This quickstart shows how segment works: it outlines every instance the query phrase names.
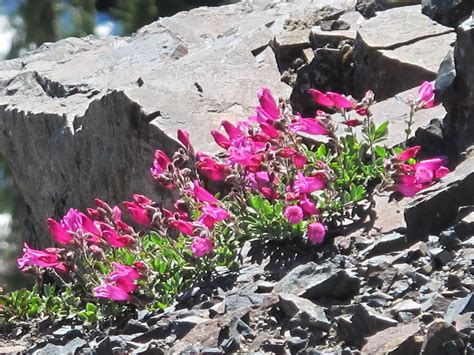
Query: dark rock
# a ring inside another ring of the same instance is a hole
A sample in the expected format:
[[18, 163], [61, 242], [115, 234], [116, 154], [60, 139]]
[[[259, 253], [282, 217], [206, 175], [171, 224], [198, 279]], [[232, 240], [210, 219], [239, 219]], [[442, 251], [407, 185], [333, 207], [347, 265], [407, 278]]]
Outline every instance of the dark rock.
[[461, 286], [462, 282], [461, 278], [458, 275], [450, 274], [447, 279], [446, 283], [446, 287], [449, 289], [455, 289]]
[[291, 294], [283, 293], [279, 293], [279, 307], [283, 310], [287, 317], [291, 318], [291, 323], [295, 326], [318, 328], [323, 330], [328, 331], [331, 325], [326, 316], [324, 309], [308, 300]]
[[225, 308], [227, 312], [232, 312], [240, 310], [247, 310], [253, 307], [257, 307], [262, 304], [267, 297], [266, 295], [253, 293], [238, 292], [237, 294], [228, 295], [225, 300]]
[[446, 26], [452, 27], [454, 28], [458, 26], [460, 22], [470, 16], [473, 9], [474, 5], [470, 0], [422, 0], [422, 13], [430, 17], [434, 20]]
[[[444, 135], [447, 141], [447, 146], [452, 146], [451, 154], [460, 154], [474, 143], [474, 139], [470, 133], [474, 126], [473, 110], [474, 104], [474, 84], [473, 63], [471, 59], [474, 54], [474, 45], [472, 41], [474, 30], [474, 18], [470, 17], [457, 28], [457, 38], [454, 50], [448, 54], [440, 67], [436, 83], [437, 100], [443, 103], [447, 109], [448, 113], [444, 121]], [[474, 203], [467, 202], [462, 206], [473, 205]], [[462, 205], [455, 205], [456, 208]]]
[[444, 314], [447, 310], [451, 303], [451, 301], [445, 297], [437, 293], [432, 294], [429, 299], [422, 304], [422, 306], [421, 311], [425, 312], [429, 310], [437, 313]]
[[454, 228], [456, 233], [460, 237], [464, 239], [464, 237], [469, 237], [474, 235], [474, 211], [465, 216], [456, 224]]
[[228, 338], [223, 340], [220, 344], [220, 348], [226, 353], [232, 353], [238, 351], [240, 348], [239, 340], [233, 337], [232, 338]]
[[133, 338], [133, 341], [139, 343], [146, 343], [154, 339], [158, 339], [165, 338], [171, 334], [172, 330], [171, 324], [170, 323], [165, 321], [165, 322], [160, 323], [150, 328], [150, 330], [143, 334]]
[[391, 307], [390, 311], [394, 314], [396, 314], [402, 312], [406, 312], [415, 314], [419, 314], [421, 309], [421, 305], [418, 303], [410, 299], [408, 299], [397, 303]]
[[379, 11], [383, 10], [383, 8], [381, 4], [380, 4], [375, 0], [357, 0], [356, 10], [362, 14], [365, 18], [371, 18], [376, 16], [376, 12]]
[[141, 355], [164, 355], [165, 351], [158, 346], [159, 345], [154, 342], [150, 342], [152, 343], [142, 346], [144, 347], [139, 348], [134, 351], [134, 354]]
[[113, 350], [111, 345], [110, 338], [111, 337], [107, 336], [99, 342], [97, 344], [96, 348], [95, 348], [97, 353], [102, 355], [113, 355]]
[[65, 342], [71, 339], [79, 337], [82, 335], [82, 330], [77, 328], [73, 328], [69, 326], [65, 326], [56, 330], [52, 333], [56, 338], [60, 338], [61, 340]]
[[409, 324], [400, 324], [395, 327], [391, 327], [381, 331], [372, 336], [367, 339], [367, 342], [361, 350], [363, 354], [387, 354], [398, 355], [419, 354], [422, 346], [422, 340], [416, 337], [416, 334], [421, 331], [419, 323], [414, 322]]
[[450, 252], [445, 249], [441, 248], [432, 248], [434, 249], [430, 249], [430, 253], [435, 263], [438, 267], [441, 267], [447, 264], [452, 260], [453, 256]]
[[443, 246], [449, 251], [458, 249], [461, 243], [461, 241], [457, 236], [457, 234], [454, 229], [449, 229], [447, 230], [442, 232], [439, 236], [439, 243]]
[[270, 340], [264, 341], [261, 346], [261, 350], [275, 354], [284, 354], [285, 352], [285, 342], [284, 340], [276, 339], [272, 339]]
[[362, 304], [357, 304], [354, 308], [354, 312], [350, 319], [340, 318], [337, 323], [337, 334], [350, 345], [359, 346], [363, 345], [364, 341], [364, 337], [370, 336], [389, 327], [397, 326], [398, 322], [396, 320], [383, 316], [375, 312], [374, 310], [367, 306]]
[[439, 350], [443, 348], [444, 344], [452, 340], [457, 341], [459, 338], [459, 333], [457, 332], [455, 327], [447, 323], [442, 320], [436, 320], [428, 326], [427, 330], [427, 334], [423, 343], [422, 350], [422, 354], [434, 354], [439, 353]]
[[177, 337], [179, 339], [183, 337], [189, 332], [197, 325], [199, 324], [207, 321], [207, 319], [199, 317], [200, 316], [191, 316], [180, 319], [173, 320], [171, 324], [173, 332]]
[[147, 332], [149, 330], [149, 326], [148, 325], [137, 320], [132, 319], [130, 320], [129, 320], [125, 326], [120, 332], [122, 334], [128, 335]]
[[430, 121], [428, 125], [418, 128], [415, 132], [415, 144], [423, 147], [423, 153], [427, 156], [436, 156], [440, 155], [445, 154], [446, 150], [443, 132], [443, 124], [441, 120], [437, 118], [435, 118]]
[[298, 337], [292, 337], [288, 339], [287, 340], [286, 345], [287, 345], [291, 353], [296, 353], [306, 348], [308, 342], [307, 339], [303, 339]]
[[366, 258], [368, 258], [377, 255], [385, 254], [405, 248], [408, 246], [407, 239], [405, 235], [398, 233], [394, 232], [386, 235], [382, 235], [377, 238], [369, 247], [360, 253]]
[[405, 295], [407, 292], [411, 290], [412, 286], [411, 282], [408, 280], [398, 280], [392, 284], [388, 293], [395, 298], [399, 298]]
[[320, 24], [321, 30], [326, 31], [342, 30], [346, 30], [350, 29], [350, 24], [342, 20], [332, 20], [328, 21], [321, 21]]
[[311, 261], [310, 263], [299, 266], [292, 270], [281, 280], [275, 286], [274, 291], [278, 293], [282, 292], [295, 294], [302, 297], [310, 299], [318, 299], [323, 297], [341, 300], [349, 299], [358, 293], [360, 285], [360, 279], [344, 270], [322, 268]]

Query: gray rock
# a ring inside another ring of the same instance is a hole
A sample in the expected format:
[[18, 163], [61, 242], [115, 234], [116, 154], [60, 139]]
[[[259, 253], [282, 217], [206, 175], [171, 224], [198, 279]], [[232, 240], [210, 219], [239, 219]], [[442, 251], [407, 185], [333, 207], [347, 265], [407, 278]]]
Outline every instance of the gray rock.
[[470, 293], [469, 295], [463, 298], [456, 300], [451, 303], [447, 309], [445, 318], [446, 322], [451, 323], [456, 320], [457, 317], [462, 314], [474, 311], [474, 293]]
[[360, 253], [366, 258], [371, 257], [377, 255], [385, 254], [405, 248], [408, 246], [407, 239], [405, 235], [398, 233], [394, 232], [389, 234], [380, 236], [367, 248]]
[[464, 19], [470, 16], [473, 9], [474, 9], [473, 4], [470, 0], [422, 0], [422, 12], [436, 21], [446, 26], [455, 28]]
[[437, 266], [441, 267], [447, 264], [452, 260], [453, 256], [450, 252], [445, 249], [441, 248], [432, 248], [434, 249], [430, 249], [430, 253], [434, 261]]
[[[171, 197], [163, 191], [158, 191], [149, 174], [154, 149], [162, 149], [170, 155], [179, 147], [175, 139], [177, 128], [188, 129], [196, 149], [216, 150], [209, 129], [217, 128], [222, 118], [232, 119], [246, 117], [256, 104], [255, 92], [263, 85], [270, 86], [276, 96], [288, 94], [289, 88], [279, 81], [280, 75], [273, 51], [268, 46], [274, 35], [282, 31], [284, 20], [295, 7], [280, 5], [261, 10], [246, 2], [217, 8], [199, 8], [160, 20], [140, 30], [132, 37], [102, 39], [91, 37], [66, 39], [53, 44], [49, 43], [19, 59], [0, 63], [0, 129], [6, 133], [0, 143], [0, 153], [8, 162], [16, 182], [30, 210], [31, 233], [37, 240], [35, 246], [51, 245], [45, 221], [49, 216], [59, 217], [70, 207], [84, 209], [92, 204], [96, 196], [117, 204], [135, 193], [142, 193], [165, 203]], [[308, 9], [302, 3], [298, 10], [303, 12]], [[137, 85], [137, 78], [142, 78], [142, 86]]]
[[407, 225], [409, 237], [413, 239], [417, 239], [429, 233], [436, 233], [440, 232], [450, 225], [456, 219], [459, 207], [474, 204], [474, 195], [466, 192], [470, 190], [474, 183], [474, 173], [472, 169], [474, 162], [474, 154], [471, 154], [462, 162], [456, 167], [455, 171], [449, 174], [439, 183], [420, 192], [409, 204], [405, 210], [404, 214]]
[[39, 344], [38, 346], [44, 345], [38, 349], [32, 350], [34, 351], [29, 350], [32, 354], [37, 355], [58, 355], [71, 354], [75, 354], [77, 350], [87, 345], [87, 343], [84, 339], [76, 338], [63, 345], [59, 346], [51, 343]]
[[183, 318], [172, 321], [171, 326], [173, 330], [173, 333], [178, 337], [176, 338], [181, 338], [183, 337], [192, 330], [195, 326], [199, 324], [207, 321], [207, 319], [197, 316], [191, 316]]
[[224, 301], [225, 307], [226, 312], [231, 312], [244, 310], [248, 310], [254, 307], [257, 307], [262, 304], [267, 297], [265, 294], [250, 294], [242, 292], [238, 292], [237, 294], [228, 295]]
[[[450, 51], [441, 65], [436, 82], [436, 88], [437, 100], [445, 105], [448, 114], [444, 121], [444, 135], [447, 139], [446, 143], [447, 147], [452, 147], [452, 154], [460, 154], [474, 143], [474, 139], [470, 133], [474, 126], [473, 110], [474, 104], [474, 84], [473, 63], [471, 59], [474, 54], [474, 45], [472, 42], [472, 38], [474, 31], [474, 18], [470, 17], [457, 28], [457, 39], [455, 44], [454, 51]], [[465, 206], [474, 205], [471, 203], [466, 203]]]
[[436, 320], [428, 326], [426, 335], [423, 344], [421, 354], [434, 354], [438, 353], [445, 343], [453, 340], [455, 341], [459, 339], [459, 334], [454, 326], [447, 323], [442, 320]]
[[364, 304], [357, 304], [354, 308], [354, 312], [350, 319], [340, 317], [337, 323], [337, 331], [339, 336], [346, 341], [348, 345], [361, 346], [364, 342], [364, 338], [372, 335], [387, 328], [396, 326], [398, 322], [391, 318], [383, 316]]
[[143, 323], [137, 320], [133, 319], [129, 320], [125, 326], [119, 333], [127, 335], [147, 332], [149, 330], [149, 326], [145, 323]]
[[416, 337], [416, 334], [421, 331], [419, 323], [414, 322], [409, 324], [400, 324], [395, 327], [391, 327], [381, 331], [372, 336], [367, 339], [367, 342], [364, 346], [361, 351], [364, 354], [387, 354], [396, 355], [419, 354], [423, 342]]
[[474, 211], [472, 211], [461, 219], [454, 227], [455, 231], [461, 238], [474, 235]]
[[274, 291], [277, 293], [291, 293], [309, 299], [316, 299], [324, 297], [329, 298], [333, 298], [339, 300], [344, 300], [352, 297], [358, 293], [360, 285], [360, 279], [344, 270], [322, 268], [317, 266], [318, 265], [310, 261], [310, 263], [298, 266], [292, 270], [282, 279], [275, 285]]
[[458, 249], [461, 243], [461, 241], [457, 236], [457, 234], [453, 228], [447, 230], [440, 233], [439, 238], [439, 243], [443, 246], [449, 251]]
[[79, 337], [82, 335], [82, 330], [78, 328], [73, 328], [69, 326], [65, 326], [55, 330], [52, 334], [53, 336], [60, 339], [65, 342], [68, 340]]
[[[354, 74], [353, 93], [358, 97], [362, 97], [368, 89], [373, 90], [379, 101], [419, 85], [425, 80], [434, 80], [440, 64], [449, 48], [449, 44], [455, 40], [455, 36], [450, 29], [441, 25], [434, 25], [430, 19], [420, 13], [420, 5], [390, 9], [367, 21], [360, 27], [358, 36], [355, 43], [353, 57], [355, 70]], [[389, 71], [384, 69], [390, 67]]]
[[295, 326], [318, 328], [327, 332], [331, 326], [331, 322], [327, 318], [324, 309], [308, 300], [291, 294], [283, 293], [279, 293], [279, 305], [287, 317], [291, 318], [290, 322]]

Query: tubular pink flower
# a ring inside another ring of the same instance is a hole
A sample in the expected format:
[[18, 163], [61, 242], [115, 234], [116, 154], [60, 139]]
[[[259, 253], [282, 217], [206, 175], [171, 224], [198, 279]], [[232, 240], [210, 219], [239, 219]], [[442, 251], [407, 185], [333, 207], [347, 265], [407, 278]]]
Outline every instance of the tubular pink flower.
[[348, 98], [340, 94], [332, 92], [327, 92], [326, 94], [333, 102], [333, 106], [338, 109], [352, 109], [354, 105]]
[[93, 235], [94, 236], [100, 236], [100, 234], [101, 234], [99, 230], [96, 226], [94, 222], [86, 215], [84, 213], [80, 213], [80, 214], [82, 221], [82, 226], [81, 226], [83, 233], [89, 233]]
[[314, 89], [309, 89], [308, 92], [313, 98], [314, 102], [322, 106], [329, 107], [333, 107], [334, 105], [334, 101], [328, 96], [324, 93], [318, 90]]
[[112, 209], [112, 220], [115, 222], [121, 221], [122, 219], [122, 213], [121, 209], [117, 206], [114, 206]]
[[266, 135], [271, 138], [275, 138], [279, 137], [279, 131], [271, 124], [267, 124], [269, 123], [262, 122], [260, 125], [261, 131]]
[[205, 153], [199, 152], [195, 155], [197, 156], [197, 161], [196, 166], [200, 174], [211, 180], [216, 181], [224, 181], [229, 174], [230, 169], [228, 165], [221, 163], [216, 162], [215, 160], [205, 154]]
[[297, 154], [293, 155], [292, 160], [296, 168], [301, 169], [304, 167], [307, 162], [307, 159], [305, 155], [301, 153], [295, 153]]
[[52, 235], [55, 241], [62, 245], [65, 245], [70, 243], [73, 239], [72, 235], [68, 233], [66, 229], [60, 224], [54, 220], [50, 218], [48, 218], [47, 222], [48, 228]]
[[401, 153], [396, 156], [396, 159], [400, 161], [405, 161], [412, 158], [416, 157], [416, 156], [421, 148], [420, 146], [414, 146], [407, 149]]
[[315, 222], [308, 225], [307, 232], [307, 237], [310, 243], [315, 244], [321, 244], [324, 240], [324, 238], [326, 234], [326, 230], [325, 226], [318, 222]]
[[275, 100], [272, 95], [269, 89], [265, 87], [262, 88], [262, 89], [258, 91], [257, 95], [260, 103], [260, 106], [270, 119], [275, 120], [279, 118], [280, 114], [278, 107]]
[[298, 206], [294, 205], [289, 205], [291, 206], [286, 207], [284, 213], [285, 217], [289, 220], [291, 224], [296, 224], [300, 222], [303, 218], [304, 217], [302, 208]]
[[349, 127], [356, 127], [362, 125], [362, 121], [361, 121], [357, 119], [350, 119], [343, 122], [341, 123]]
[[210, 253], [212, 251], [213, 247], [213, 243], [210, 239], [203, 237], [195, 237], [191, 246], [192, 253], [195, 258], [199, 258]]
[[197, 222], [202, 224], [211, 229], [213, 228], [215, 223], [225, 220], [229, 217], [229, 212], [223, 208], [210, 205], [205, 205], [202, 209], [203, 214], [198, 218]]
[[44, 250], [38, 250], [31, 248], [24, 242], [24, 254], [21, 258], [17, 259], [17, 263], [20, 270], [24, 271], [26, 267], [32, 266], [36, 266], [46, 268], [53, 268], [58, 271], [62, 272], [66, 272], [67, 268], [64, 263], [59, 261], [59, 254], [63, 249], [52, 248], [48, 248]]
[[130, 266], [124, 265], [120, 263], [114, 262], [113, 264], [114, 268], [113, 272], [107, 277], [107, 280], [114, 282], [124, 290], [125, 292], [130, 293], [136, 290], [137, 286], [135, 283], [136, 280], [140, 279], [140, 275], [136, 269]]
[[323, 125], [318, 119], [306, 118], [302, 118], [297, 116], [296, 122], [289, 124], [289, 129], [293, 132], [302, 132], [314, 135], [327, 135], [328, 133], [327, 129]]
[[437, 179], [443, 178], [443, 177], [447, 175], [450, 171], [447, 167], [443, 166], [440, 166], [436, 171], [435, 175]]
[[419, 100], [423, 103], [423, 107], [424, 109], [431, 108], [438, 105], [439, 104], [435, 102], [434, 83], [432, 82], [424, 81], [420, 86], [418, 90]]
[[151, 219], [148, 215], [147, 210], [138, 204], [134, 202], [130, 202], [126, 201], [127, 202], [123, 202], [123, 204], [133, 219], [137, 224], [146, 225], [150, 225], [151, 223]]
[[242, 137], [242, 132], [230, 122], [225, 120], [223, 121], [222, 122], [222, 126], [223, 126], [231, 141], [235, 141]]
[[100, 286], [98, 286], [93, 289], [93, 293], [96, 298], [100, 298], [109, 299], [116, 301], [129, 301], [131, 297], [121, 286], [114, 285], [106, 281], [103, 281]]
[[422, 184], [398, 184], [396, 185], [395, 186], [396, 190], [406, 197], [411, 197], [415, 196], [418, 192], [425, 188]]
[[192, 223], [187, 221], [179, 220], [171, 220], [173, 221], [169, 221], [170, 226], [183, 234], [187, 235], [192, 236], [192, 235], [194, 231], [194, 227]]
[[188, 151], [191, 155], [194, 155], [194, 149], [190, 141], [189, 134], [187, 131], [180, 129], [178, 129], [177, 134], [178, 139]]
[[315, 215], [319, 213], [319, 211], [316, 206], [316, 204], [309, 199], [305, 193], [300, 199], [299, 205], [302, 209], [305, 214], [305, 215], [310, 216]]
[[216, 130], [211, 130], [211, 134], [213, 137], [216, 143], [221, 147], [225, 149], [227, 149], [231, 146], [231, 142], [228, 137], [227, 137], [223, 134], [220, 132]]
[[218, 203], [219, 201], [218, 199], [201, 186], [199, 180], [194, 180], [193, 183], [193, 194], [197, 201], [201, 202], [214, 203]]
[[314, 176], [310, 177], [306, 177], [299, 171], [295, 180], [293, 184], [293, 190], [298, 193], [311, 193], [315, 191], [319, 190], [325, 187], [325, 182], [323, 178], [319, 175]]
[[81, 214], [77, 209], [71, 208], [63, 218], [61, 221], [61, 225], [68, 231], [76, 233], [82, 226], [82, 219]]
[[150, 206], [153, 202], [152, 200], [147, 197], [143, 195], [137, 194], [133, 194], [132, 198], [133, 198], [135, 202], [142, 206]]
[[130, 246], [135, 242], [134, 238], [129, 235], [122, 235], [118, 233], [118, 232], [111, 228], [111, 229], [104, 230], [102, 234], [102, 238], [111, 246], [117, 248], [121, 248]]
[[155, 153], [154, 157], [153, 166], [151, 169], [152, 175], [155, 176], [162, 174], [167, 171], [168, 167], [168, 166], [171, 162], [167, 155], [162, 151], [160, 150], [156, 150]]

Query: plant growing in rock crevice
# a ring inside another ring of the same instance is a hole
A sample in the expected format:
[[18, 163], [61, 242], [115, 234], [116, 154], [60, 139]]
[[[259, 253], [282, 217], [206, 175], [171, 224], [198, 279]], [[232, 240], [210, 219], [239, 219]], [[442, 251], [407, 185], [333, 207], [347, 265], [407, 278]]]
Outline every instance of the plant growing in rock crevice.
[[[418, 162], [414, 159], [420, 147], [413, 147], [404, 151], [386, 148], [382, 143], [388, 132], [388, 121], [376, 126], [371, 111], [375, 96], [370, 92], [360, 101], [335, 93], [324, 93], [313, 89], [309, 92], [317, 103], [329, 112], [317, 111], [314, 118], [292, 113], [288, 104], [283, 101], [278, 105], [267, 88], [258, 92], [259, 103], [253, 116], [235, 123], [222, 121], [223, 131], [215, 130], [210, 133], [223, 151], [215, 155], [195, 151], [186, 132], [179, 129], [178, 138], [183, 146], [171, 157], [157, 149], [150, 174], [157, 183], [173, 191], [177, 199], [170, 209], [160, 206], [145, 196], [137, 194], [120, 206], [111, 206], [100, 199], [85, 213], [72, 209], [59, 221], [48, 219], [48, 226], [54, 239], [61, 247], [35, 250], [25, 244], [25, 254], [17, 261], [20, 268], [35, 275], [41, 286], [46, 272], [58, 282], [58, 289], [39, 286], [31, 291], [18, 291], [2, 298], [0, 313], [6, 319], [72, 314], [93, 323], [102, 315], [116, 315], [130, 307], [145, 307], [151, 310], [163, 309], [172, 303], [175, 297], [194, 281], [220, 266], [237, 267], [236, 258], [239, 245], [251, 238], [302, 240], [313, 245], [322, 244], [330, 231], [360, 218], [370, 206], [367, 202], [374, 190], [390, 187], [409, 197], [447, 174], [443, 157]], [[432, 93], [423, 85], [417, 107], [429, 107]], [[63, 304], [47, 301], [52, 307], [44, 306], [44, 298], [56, 300], [66, 296], [75, 301]], [[24, 307], [25, 299], [33, 299], [38, 306]], [[338, 112], [342, 118], [341, 123], [334, 120], [333, 112]], [[210, 193], [217, 186], [221, 187], [217, 195]], [[345, 132], [338, 131], [340, 123], [346, 126]], [[128, 211], [129, 219], [123, 217], [123, 211]], [[104, 299], [95, 306], [95, 299]]]

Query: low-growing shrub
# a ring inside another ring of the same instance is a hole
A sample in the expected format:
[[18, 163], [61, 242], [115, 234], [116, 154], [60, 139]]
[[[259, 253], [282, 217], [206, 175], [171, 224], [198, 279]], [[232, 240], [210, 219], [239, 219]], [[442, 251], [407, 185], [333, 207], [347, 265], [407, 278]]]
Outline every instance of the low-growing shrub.
[[[194, 150], [187, 133], [179, 129], [178, 138], [183, 146], [171, 157], [157, 149], [151, 169], [151, 177], [160, 185], [173, 191], [177, 199], [171, 207], [160, 206], [145, 196], [137, 194], [120, 206], [112, 206], [97, 198], [95, 207], [83, 212], [71, 208], [60, 221], [48, 219], [48, 227], [58, 247], [36, 250], [25, 244], [24, 254], [17, 262], [21, 270], [36, 276], [37, 284], [32, 290], [20, 290], [1, 297], [0, 313], [5, 321], [47, 316], [61, 317], [73, 314], [82, 320], [92, 323], [105, 316], [115, 316], [131, 307], [144, 307], [150, 310], [164, 309], [172, 303], [176, 296], [193, 282], [207, 275], [218, 266], [238, 267], [236, 256], [243, 241], [254, 238], [297, 240], [313, 245], [323, 244], [332, 231], [358, 220], [369, 212], [371, 195], [375, 190], [392, 189], [406, 196], [412, 196], [448, 173], [444, 156], [417, 162], [415, 158], [421, 147], [390, 149], [382, 144], [388, 133], [388, 121], [376, 126], [371, 111], [375, 96], [369, 91], [360, 102], [340, 94], [311, 89], [309, 93], [324, 111], [318, 110], [313, 118], [292, 113], [287, 102], [277, 103], [266, 87], [258, 92], [259, 104], [254, 115], [238, 122], [222, 121], [223, 131], [214, 130], [210, 133], [223, 151], [214, 155]], [[410, 113], [406, 132], [408, 141], [416, 111], [435, 105], [432, 83], [423, 83], [419, 91], [420, 97], [409, 101]], [[50, 279], [55, 280], [55, 285], [47, 285]], [[125, 210], [129, 218], [122, 216]]]

